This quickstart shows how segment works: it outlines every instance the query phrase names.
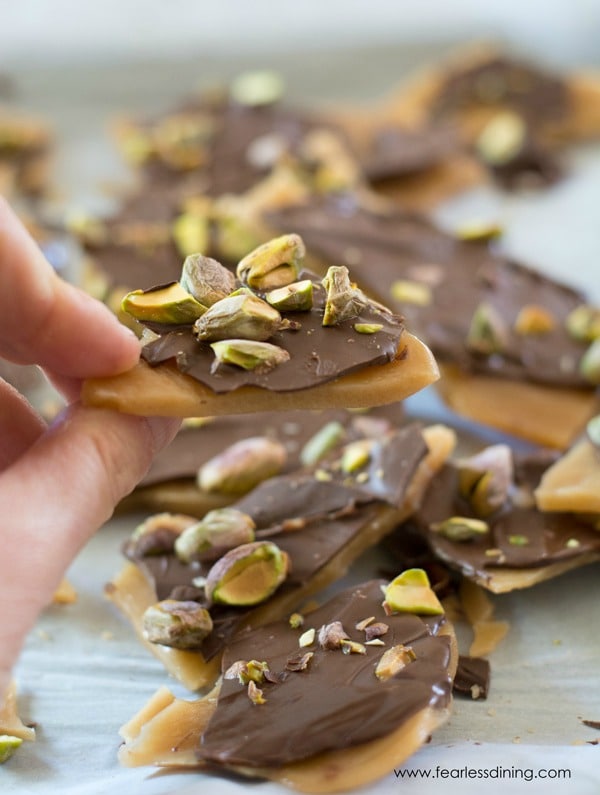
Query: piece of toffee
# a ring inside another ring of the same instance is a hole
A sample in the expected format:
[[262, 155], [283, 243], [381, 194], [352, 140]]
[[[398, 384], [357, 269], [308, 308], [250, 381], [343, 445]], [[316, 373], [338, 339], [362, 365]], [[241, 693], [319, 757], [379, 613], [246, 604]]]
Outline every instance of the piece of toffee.
[[[343, 592], [307, 616], [302, 630], [294, 630], [284, 621], [238, 635], [224, 654], [223, 671], [238, 660], [258, 659], [267, 663], [276, 681], [261, 683], [265, 704], [253, 704], [248, 697], [247, 688], [234, 679], [223, 679], [217, 705], [197, 749], [198, 759], [217, 765], [252, 767], [276, 767], [330, 750], [351, 747], [389, 734], [418, 712], [427, 708], [443, 709], [449, 705], [451, 687], [449, 675], [450, 647], [449, 637], [435, 635], [444, 617], [424, 620], [411, 614], [386, 615], [382, 607], [382, 581], [375, 580]], [[365, 631], [356, 629], [356, 624], [371, 616], [389, 626], [382, 646], [365, 646], [366, 654], [345, 654], [339, 649], [323, 649], [317, 642], [299, 649], [298, 638], [307, 627], [319, 628], [334, 621], [340, 621], [351, 640], [364, 644]], [[395, 676], [381, 681], [375, 674], [375, 668], [384, 651], [396, 645], [411, 647], [416, 658]], [[308, 651], [313, 654], [305, 669], [295, 670], [294, 661]]]
[[[312, 201], [270, 213], [267, 218], [275, 229], [295, 229], [302, 237], [309, 253], [331, 264], [346, 264], [365, 291], [403, 315], [408, 327], [429, 346], [440, 360], [457, 364], [463, 370], [517, 380], [526, 380], [545, 385], [594, 388], [579, 372], [579, 363], [588, 345], [572, 338], [566, 331], [565, 320], [572, 310], [587, 301], [581, 293], [548, 277], [533, 269], [500, 255], [490, 243], [461, 240], [441, 230], [423, 216], [398, 210], [375, 212], [362, 207], [354, 196], [342, 195]], [[466, 344], [474, 311], [484, 303], [493, 307], [503, 320], [506, 334], [505, 351], [490, 355], [474, 352]], [[529, 305], [542, 306], [554, 317], [555, 327], [546, 333], [517, 334], [514, 325], [521, 309]], [[394, 298], [394, 286], [399, 281], [417, 282], [430, 290], [431, 301], [424, 306]]]
[[474, 657], [466, 655], [459, 655], [457, 669], [453, 683], [453, 690], [454, 694], [468, 697], [474, 700], [484, 700], [488, 697], [491, 670], [489, 661], [481, 657]]
[[[388, 473], [383, 476], [368, 464], [345, 478], [322, 465], [312, 470], [304, 470], [270, 479], [261, 484], [248, 495], [235, 503], [234, 507], [250, 515], [255, 522], [257, 539], [269, 538], [291, 557], [291, 572], [277, 593], [305, 585], [377, 516], [382, 504], [389, 503], [399, 506], [419, 463], [426, 454], [427, 449], [418, 425], [412, 423], [379, 442], [380, 454], [372, 458], [385, 459]], [[200, 561], [183, 564], [173, 552], [174, 536], [165, 537], [164, 531], [160, 539], [165, 542], [165, 554], [143, 555], [135, 542], [126, 542], [124, 554], [136, 564], [154, 589], [158, 600], [170, 598], [198, 601], [205, 605], [204, 591], [193, 583], [196, 577], [205, 577], [211, 565]], [[244, 609], [213, 604], [210, 608], [214, 629], [201, 645], [201, 653], [208, 660], [220, 653], [233, 632], [243, 626], [249, 611]], [[330, 480], [323, 480], [323, 471], [332, 475]]]

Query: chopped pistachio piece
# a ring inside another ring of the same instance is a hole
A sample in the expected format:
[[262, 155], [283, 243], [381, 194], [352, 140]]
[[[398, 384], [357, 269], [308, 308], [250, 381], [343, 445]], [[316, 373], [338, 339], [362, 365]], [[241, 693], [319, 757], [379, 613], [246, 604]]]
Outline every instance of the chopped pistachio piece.
[[316, 630], [313, 628], [308, 628], [300, 637], [298, 641], [300, 647], [306, 647], [311, 645], [314, 643], [316, 635]]
[[184, 563], [188, 563], [196, 559], [215, 560], [228, 550], [254, 541], [255, 524], [250, 516], [234, 508], [227, 507], [210, 511], [199, 521], [185, 529], [175, 541], [175, 551], [178, 558]]
[[295, 655], [288, 659], [285, 666], [286, 670], [294, 672], [300, 672], [306, 670], [309, 664], [314, 656], [314, 652], [306, 652], [302, 654]]
[[300, 459], [303, 465], [308, 466], [314, 465], [336, 447], [337, 447], [344, 438], [346, 433], [343, 425], [337, 421], [332, 421], [327, 423], [314, 434], [305, 444], [300, 453]]
[[593, 306], [584, 304], [577, 307], [569, 313], [566, 319], [566, 328], [569, 334], [576, 340], [587, 342], [591, 342], [600, 337], [600, 308]]
[[209, 341], [227, 340], [237, 338], [259, 341], [264, 341], [268, 339], [284, 325], [280, 313], [266, 302], [254, 295], [239, 294], [221, 299], [208, 308], [205, 312], [196, 322], [193, 331], [198, 340]]
[[348, 269], [344, 266], [330, 266], [322, 282], [327, 292], [327, 296], [322, 324], [326, 326], [331, 326], [356, 316], [369, 304], [365, 295], [350, 282]]
[[393, 298], [398, 302], [412, 304], [419, 306], [428, 306], [432, 300], [432, 292], [429, 286], [420, 282], [405, 280], [396, 280], [391, 286], [390, 291]]
[[547, 309], [539, 305], [531, 304], [522, 307], [514, 323], [514, 330], [519, 334], [526, 336], [530, 335], [545, 334], [553, 330], [556, 326], [556, 320], [553, 314]]
[[303, 626], [305, 620], [303, 615], [299, 613], [295, 612], [290, 615], [288, 620], [289, 624], [292, 629], [297, 629]]
[[213, 224], [213, 231], [215, 238], [215, 246], [221, 257], [229, 261], [238, 261], [244, 257], [247, 252], [252, 250], [258, 246], [264, 238], [257, 231], [252, 223], [236, 214], [234, 208], [224, 207], [216, 203]]
[[248, 606], [258, 604], [266, 600], [281, 584], [286, 578], [289, 568], [289, 558], [277, 545], [269, 541], [260, 541], [241, 545], [229, 551], [214, 564], [207, 575], [206, 596], [211, 602], [236, 606]]
[[265, 679], [265, 675], [269, 670], [268, 662], [264, 661], [251, 660], [244, 663], [240, 668], [237, 674], [240, 683], [245, 685], [252, 681], [258, 684], [262, 683]]
[[513, 534], [508, 537], [509, 543], [514, 546], [526, 546], [530, 543], [528, 537], [522, 534]]
[[361, 631], [366, 629], [371, 623], [375, 621], [375, 616], [370, 616], [356, 623], [355, 628]]
[[414, 568], [406, 570], [399, 575], [385, 587], [383, 607], [388, 614], [399, 613], [410, 613], [430, 615], [443, 615], [444, 610], [430, 584], [427, 574], [423, 569]]
[[490, 166], [502, 166], [508, 163], [516, 157], [522, 149], [526, 138], [526, 124], [520, 115], [510, 110], [496, 114], [486, 125], [476, 141], [476, 149], [482, 159]]
[[168, 599], [157, 603], [147, 608], [143, 615], [142, 621], [144, 638], [151, 643], [168, 646], [179, 649], [199, 649], [204, 639], [210, 634], [213, 626], [211, 616], [207, 609], [193, 601], [180, 601]]
[[231, 82], [230, 93], [233, 100], [240, 104], [254, 107], [272, 104], [280, 100], [284, 92], [284, 81], [278, 72], [271, 70], [255, 70], [240, 74]]
[[581, 542], [576, 538], [569, 538], [565, 543], [565, 547], [568, 548], [573, 549], [578, 548], [581, 544]]
[[130, 540], [135, 550], [135, 554], [143, 557], [162, 554], [173, 551], [176, 539], [187, 529], [198, 522], [197, 518], [183, 514], [176, 514], [164, 512], [147, 518], [134, 529]]
[[503, 233], [503, 229], [498, 223], [490, 222], [475, 221], [460, 226], [456, 231], [456, 236], [461, 240], [469, 242], [487, 242], [499, 238]]
[[122, 310], [138, 320], [144, 322], [153, 322], [165, 324], [185, 324], [192, 323], [202, 316], [206, 311], [206, 307], [198, 301], [177, 282], [145, 290], [135, 290], [125, 295], [121, 303]]
[[282, 443], [264, 436], [257, 436], [239, 440], [208, 461], [199, 469], [197, 479], [198, 486], [204, 491], [235, 495], [245, 494], [261, 482], [279, 473], [285, 465], [287, 458], [287, 451]]
[[4, 734], [0, 734], [0, 764], [5, 763], [15, 752], [21, 745], [23, 741], [21, 738], [15, 736]]
[[307, 311], [311, 309], [313, 305], [313, 285], [311, 279], [306, 279], [283, 286], [267, 293], [265, 297], [268, 303], [274, 307], [279, 311]]
[[348, 636], [343, 627], [342, 623], [339, 621], [334, 621], [326, 625], [321, 626], [318, 631], [317, 638], [319, 644], [322, 648], [330, 650], [341, 648], [342, 641], [347, 640]]
[[258, 688], [254, 681], [251, 680], [248, 684], [247, 692], [248, 696], [251, 702], [256, 705], [261, 705], [266, 703], [262, 689]]
[[220, 364], [227, 364], [258, 372], [265, 372], [290, 360], [290, 354], [286, 350], [271, 343], [244, 339], [229, 339], [210, 343], [215, 356], [216, 367]]
[[364, 644], [345, 638], [340, 641], [340, 645], [341, 649], [344, 654], [366, 654], [366, 648]]
[[[199, 253], [189, 253], [184, 262], [180, 279], [181, 286], [206, 307], [210, 307], [230, 295], [235, 288], [236, 283], [234, 274], [214, 259], [204, 256]], [[197, 251], [203, 250], [197, 247], [192, 250]]]
[[454, 516], [447, 519], [442, 522], [430, 524], [431, 530], [440, 534], [452, 541], [461, 542], [466, 542], [481, 537], [489, 532], [489, 525], [485, 521], [469, 517]]
[[596, 338], [590, 345], [584, 354], [580, 362], [580, 372], [589, 382], [595, 385], [600, 385], [600, 338]]
[[396, 675], [417, 658], [412, 647], [400, 644], [386, 650], [380, 659], [375, 669], [375, 674], [379, 680], [384, 681]]
[[357, 333], [366, 334], [373, 334], [378, 332], [383, 328], [383, 324], [371, 323], [356, 323], [353, 327]]
[[209, 245], [210, 235], [209, 222], [207, 217], [203, 217], [197, 214], [187, 212], [181, 214], [174, 220], [171, 228], [171, 232], [175, 245], [180, 256], [184, 258], [196, 252], [206, 251]]
[[305, 255], [305, 247], [301, 237], [295, 234], [288, 234], [270, 240], [256, 248], [244, 257], [238, 264], [236, 271], [239, 279], [253, 289], [268, 290], [282, 287], [295, 282], [302, 268]]
[[586, 428], [587, 435], [591, 442], [596, 446], [600, 446], [600, 414], [588, 421]]
[[508, 340], [508, 332], [504, 321], [496, 309], [491, 305], [484, 302], [478, 306], [473, 315], [466, 341], [467, 347], [473, 351], [487, 355], [501, 352], [506, 349]]
[[365, 638], [366, 642], [372, 641], [385, 635], [389, 630], [389, 625], [382, 622], [375, 622], [365, 627]]
[[512, 450], [506, 445], [498, 444], [489, 446], [479, 453], [468, 458], [460, 459], [457, 463], [457, 468], [459, 480], [459, 492], [461, 496], [467, 499], [478, 516], [485, 517], [502, 507], [508, 497], [512, 485], [513, 475], [513, 463]]
[[352, 473], [366, 465], [369, 461], [373, 444], [373, 440], [369, 439], [360, 439], [345, 446], [342, 454], [341, 463], [341, 468], [344, 473]]

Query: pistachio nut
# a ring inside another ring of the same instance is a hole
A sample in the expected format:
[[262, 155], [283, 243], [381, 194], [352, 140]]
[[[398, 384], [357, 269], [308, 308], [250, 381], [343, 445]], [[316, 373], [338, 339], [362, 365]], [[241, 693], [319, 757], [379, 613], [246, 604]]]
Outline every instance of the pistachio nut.
[[206, 307], [198, 301], [177, 282], [167, 284], [152, 288], [148, 290], [136, 290], [126, 294], [121, 303], [122, 310], [138, 320], [144, 322], [152, 322], [164, 324], [189, 324], [195, 321], [206, 312]]
[[215, 368], [222, 364], [227, 364], [258, 372], [265, 372], [290, 360], [290, 354], [284, 349], [271, 343], [242, 339], [228, 339], [211, 343], [211, 347], [215, 355]]
[[143, 615], [142, 621], [144, 638], [151, 643], [168, 646], [179, 649], [199, 649], [203, 641], [210, 633], [213, 627], [212, 619], [208, 610], [196, 602], [168, 599], [159, 602], [147, 608]]
[[[215, 260], [198, 253], [189, 253], [184, 262], [180, 279], [180, 283], [185, 290], [206, 307], [210, 307], [228, 296], [235, 290], [236, 282], [234, 274]], [[200, 247], [193, 250], [200, 251]]]
[[416, 659], [416, 655], [412, 647], [400, 644], [392, 647], [386, 650], [380, 659], [375, 669], [375, 674], [377, 678], [383, 681], [395, 676], [402, 671], [405, 667]]
[[251, 661], [239, 660], [231, 665], [223, 675], [223, 679], [238, 679], [241, 684], [245, 685], [252, 681], [258, 684], [262, 683], [265, 679], [265, 675], [269, 670], [268, 663], [265, 661], [249, 660]]
[[259, 246], [244, 257], [238, 264], [236, 272], [239, 279], [253, 289], [270, 290], [288, 285], [296, 281], [302, 268], [305, 255], [305, 247], [301, 237], [296, 234], [288, 234], [270, 240]]
[[306, 279], [286, 285], [271, 291], [265, 295], [266, 301], [279, 311], [307, 311], [311, 309], [313, 304], [313, 287], [311, 279]]
[[528, 537], [522, 534], [514, 534], [508, 536], [508, 541], [510, 545], [521, 547], [529, 545], [530, 542]]
[[316, 630], [313, 628], [309, 628], [303, 633], [301, 635], [298, 640], [298, 645], [302, 648], [312, 645], [315, 641], [316, 635]]
[[341, 443], [345, 437], [346, 433], [343, 425], [337, 421], [330, 421], [320, 428], [304, 445], [300, 453], [300, 460], [304, 466], [313, 466]]
[[319, 644], [322, 648], [331, 650], [340, 648], [343, 640], [347, 640], [348, 636], [343, 627], [342, 623], [339, 621], [335, 621], [325, 625], [321, 626], [317, 634], [317, 639]]
[[136, 527], [130, 538], [129, 545], [135, 555], [143, 557], [168, 553], [173, 551], [176, 539], [188, 528], [197, 523], [197, 518], [182, 514], [163, 512], [149, 517]]
[[277, 545], [269, 541], [259, 541], [241, 545], [229, 551], [214, 564], [208, 573], [205, 589], [207, 597], [211, 602], [236, 606], [248, 606], [258, 604], [266, 600], [281, 584], [286, 578], [289, 568], [289, 557]]
[[345, 446], [341, 458], [341, 468], [343, 472], [350, 474], [365, 466], [369, 462], [374, 442], [372, 439], [360, 439]]
[[0, 734], [0, 764], [5, 763], [15, 752], [21, 745], [23, 741], [21, 738], [12, 735], [4, 734]]
[[228, 507], [209, 511], [203, 519], [186, 528], [176, 540], [174, 547], [177, 557], [186, 564], [197, 559], [212, 561], [217, 559], [225, 552], [238, 546], [254, 541], [255, 524], [250, 516], [234, 508]]
[[418, 306], [428, 306], [432, 301], [432, 290], [428, 285], [417, 281], [401, 280], [395, 280], [391, 286], [390, 291], [392, 298], [400, 303], [406, 303]]
[[186, 257], [195, 252], [207, 251], [210, 239], [209, 219], [193, 213], [186, 212], [179, 215], [173, 222], [171, 228], [171, 234], [178, 252], [181, 257]]
[[484, 302], [479, 305], [473, 315], [467, 337], [466, 343], [468, 348], [477, 353], [488, 355], [500, 353], [506, 349], [508, 342], [508, 332], [505, 322], [496, 309], [488, 303]]
[[513, 479], [513, 463], [512, 450], [506, 445], [498, 444], [489, 446], [479, 453], [470, 457], [459, 459], [456, 465], [459, 482], [459, 492], [461, 496], [467, 499], [478, 516], [485, 517], [502, 507], [509, 495]]
[[300, 672], [306, 670], [314, 656], [314, 652], [304, 652], [306, 653], [301, 653], [291, 656], [286, 662], [285, 669], [294, 672]]
[[256, 436], [241, 440], [229, 446], [219, 454], [208, 461], [199, 469], [197, 481], [199, 486], [203, 491], [237, 495], [245, 494], [261, 482], [279, 473], [285, 465], [287, 458], [287, 451], [282, 443], [264, 436]]
[[364, 628], [365, 633], [365, 637], [366, 643], [386, 635], [389, 630], [389, 625], [382, 622], [376, 622], [370, 624]]
[[247, 693], [249, 699], [253, 704], [257, 705], [261, 705], [266, 703], [262, 689], [258, 688], [254, 681], [251, 680], [248, 684]]
[[589, 439], [595, 446], [600, 447], [600, 415], [596, 415], [596, 416], [589, 420], [586, 426], [586, 432]]
[[493, 167], [500, 167], [512, 161], [521, 151], [525, 143], [527, 132], [526, 124], [522, 117], [513, 111], [506, 111], [497, 114], [491, 119], [480, 134], [476, 142], [476, 151], [485, 163]]
[[239, 104], [254, 107], [272, 104], [280, 100], [284, 92], [284, 82], [281, 75], [277, 72], [272, 70], [257, 70], [241, 73], [230, 83], [230, 94], [233, 100]]
[[207, 146], [215, 130], [214, 122], [209, 115], [202, 113], [181, 113], [165, 117], [155, 128], [152, 138], [156, 154], [169, 166], [178, 170], [189, 170], [197, 168], [206, 161], [207, 151]]
[[600, 337], [600, 308], [585, 304], [577, 307], [570, 312], [565, 321], [567, 331], [574, 339], [585, 342], [591, 342]]
[[489, 531], [489, 525], [485, 521], [469, 517], [453, 516], [441, 522], [431, 524], [430, 529], [434, 532], [438, 533], [448, 539], [457, 542], [467, 542], [486, 535]]
[[103, 221], [81, 212], [71, 212], [66, 219], [66, 224], [68, 231], [72, 233], [83, 245], [89, 248], [95, 248], [105, 245], [109, 239], [109, 233], [108, 229]]
[[346, 638], [341, 640], [340, 645], [341, 649], [344, 654], [366, 654], [366, 648], [364, 644]]
[[545, 334], [553, 330], [557, 324], [554, 316], [547, 308], [534, 304], [530, 304], [523, 307], [518, 314], [514, 324], [514, 329], [516, 333], [526, 336], [530, 335]]
[[498, 223], [475, 221], [460, 226], [456, 231], [456, 236], [461, 240], [469, 242], [487, 242], [498, 238], [502, 235], [503, 231], [502, 227]]
[[248, 219], [240, 217], [231, 211], [227, 211], [217, 203], [215, 216], [213, 222], [213, 230], [215, 237], [215, 247], [221, 257], [229, 261], [239, 261], [245, 254], [258, 246], [265, 237], [259, 234], [255, 223]]
[[427, 574], [423, 569], [413, 568], [404, 571], [393, 580], [385, 587], [383, 607], [387, 614], [398, 613], [411, 613], [429, 615], [443, 615], [444, 610], [430, 584]]
[[206, 312], [200, 317], [194, 325], [194, 334], [199, 340], [210, 341], [224, 340], [235, 338], [262, 341], [269, 339], [273, 334], [285, 325], [279, 313], [265, 301], [253, 295], [239, 294], [221, 299], [208, 308]]
[[295, 612], [290, 615], [288, 620], [289, 626], [293, 629], [298, 629], [302, 627], [304, 623], [304, 616], [297, 612]]
[[357, 333], [366, 334], [373, 334], [378, 332], [383, 328], [383, 324], [373, 323], [356, 323], [353, 327]]
[[369, 303], [365, 295], [350, 282], [348, 269], [344, 266], [330, 266], [322, 282], [327, 292], [327, 295], [322, 324], [326, 326], [336, 325], [343, 321], [357, 316]]
[[600, 338], [596, 338], [590, 345], [584, 354], [580, 361], [579, 369], [583, 377], [591, 383], [595, 385], [600, 385]]

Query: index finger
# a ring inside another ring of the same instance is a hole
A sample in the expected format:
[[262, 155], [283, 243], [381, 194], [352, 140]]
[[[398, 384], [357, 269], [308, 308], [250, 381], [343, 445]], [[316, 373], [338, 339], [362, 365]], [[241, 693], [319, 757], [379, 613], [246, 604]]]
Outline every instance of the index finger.
[[121, 324], [106, 307], [77, 288], [61, 279], [50, 266], [33, 240], [12, 211], [5, 200], [0, 197], [0, 356], [22, 364], [39, 364], [59, 374], [75, 378], [114, 374], [128, 369], [134, 365], [139, 355], [139, 344], [133, 334]]

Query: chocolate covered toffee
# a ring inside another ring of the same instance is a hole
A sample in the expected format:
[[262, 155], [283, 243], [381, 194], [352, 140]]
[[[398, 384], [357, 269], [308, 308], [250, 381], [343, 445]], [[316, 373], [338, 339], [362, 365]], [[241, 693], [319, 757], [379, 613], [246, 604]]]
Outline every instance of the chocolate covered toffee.
[[456, 642], [423, 570], [408, 570], [389, 583], [378, 579], [343, 591], [321, 607], [301, 617], [241, 633], [232, 640], [223, 658], [223, 677], [214, 692], [198, 702], [181, 702], [162, 690], [121, 732], [125, 742], [119, 757], [126, 765], [153, 764], [208, 767], [235, 771], [251, 777], [270, 778], [300, 791], [325, 792], [346, 790], [376, 780], [397, 766], [419, 747], [433, 729], [446, 719], [451, 698], [451, 679], [456, 666]]
[[[124, 549], [131, 562], [108, 588], [108, 594], [134, 622], [142, 637], [175, 674], [191, 688], [206, 685], [214, 679], [215, 664], [231, 636], [243, 626], [263, 623], [295, 608], [305, 597], [339, 578], [353, 560], [417, 507], [426, 484], [452, 450], [454, 437], [447, 429], [433, 426], [422, 432], [415, 424], [377, 438], [361, 437], [333, 450], [310, 468], [266, 480], [227, 509], [211, 511], [203, 520], [171, 514], [156, 515], [140, 526]], [[151, 613], [142, 627], [142, 615], [158, 600], [158, 612]], [[191, 642], [186, 633], [186, 626], [192, 633]]]

